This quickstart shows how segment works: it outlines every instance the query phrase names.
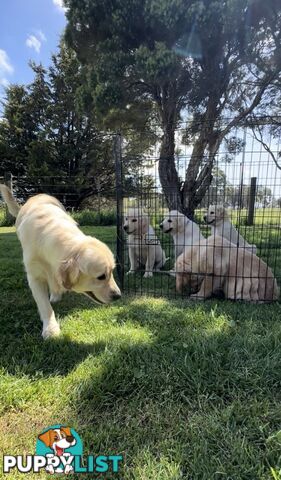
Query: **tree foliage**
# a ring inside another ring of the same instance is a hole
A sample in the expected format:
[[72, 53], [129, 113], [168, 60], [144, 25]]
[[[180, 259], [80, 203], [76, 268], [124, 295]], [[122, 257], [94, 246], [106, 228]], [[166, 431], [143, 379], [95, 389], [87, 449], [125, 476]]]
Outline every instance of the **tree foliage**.
[[[280, 78], [281, 64], [281, 6], [279, 0], [269, 0], [266, 4], [261, 0], [134, 0], [130, 2], [123, 0], [66, 0], [68, 21], [66, 39], [88, 70], [89, 85], [96, 107], [107, 116], [112, 109], [126, 110], [135, 106], [146, 107], [157, 114], [162, 130], [161, 145], [159, 159], [159, 176], [168, 205], [190, 215], [202, 200], [212, 180], [212, 174], [215, 157], [224, 139], [253, 112], [269, 106], [268, 99]], [[180, 181], [175, 162], [175, 129], [182, 119], [189, 119], [185, 137], [193, 148], [183, 185]], [[144, 117], [147, 111], [143, 108]]]
[[83, 69], [75, 54], [62, 43], [58, 54], [52, 56], [52, 63], [47, 71], [42, 65], [30, 64], [34, 74], [34, 80], [29, 86], [13, 85], [7, 88], [4, 104], [4, 114], [0, 124], [0, 175], [9, 172], [18, 178], [17, 185], [23, 196], [40, 191], [56, 195], [69, 207], [78, 206], [85, 197], [106, 191], [109, 196], [109, 185], [113, 185], [110, 194], [114, 195], [114, 161], [112, 155], [112, 137], [102, 134], [97, 127], [90, 93], [82, 86], [86, 83]]

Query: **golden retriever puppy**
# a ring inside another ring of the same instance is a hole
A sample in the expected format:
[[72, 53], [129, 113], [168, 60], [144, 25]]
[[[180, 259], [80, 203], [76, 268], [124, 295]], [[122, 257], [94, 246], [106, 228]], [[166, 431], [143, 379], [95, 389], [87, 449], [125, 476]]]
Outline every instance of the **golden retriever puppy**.
[[40, 317], [43, 323], [43, 339], [60, 334], [60, 329], [50, 302], [58, 300], [62, 294], [68, 291], [73, 291], [84, 294], [99, 304], [106, 304], [121, 297], [121, 293], [113, 277], [114, 259], [112, 252], [104, 243], [92, 237], [84, 235], [75, 222], [67, 213], [59, 201], [54, 197], [43, 194], [37, 195], [31, 198], [20, 208], [8, 188], [4, 185], [0, 185], [0, 190], [11, 214], [16, 216], [16, 226], [17, 234], [22, 246], [24, 263], [30, 288], [39, 311]]
[[173, 238], [174, 245], [175, 249], [175, 258], [177, 258], [184, 250], [187, 246], [196, 245], [200, 239], [205, 239], [201, 233], [198, 225], [181, 213], [173, 209], [164, 219], [160, 225], [160, 227], [164, 233], [170, 234]]
[[204, 221], [211, 227], [212, 235], [218, 235], [223, 237], [227, 239], [236, 246], [241, 247], [250, 251], [256, 255], [256, 245], [250, 245], [239, 233], [232, 224], [230, 220], [226, 209], [221, 205], [210, 205], [206, 214], [204, 217]]
[[[176, 275], [176, 288], [177, 292], [182, 293], [186, 292], [189, 295], [194, 292], [198, 291], [202, 282], [205, 276], [199, 273], [199, 262], [200, 260], [199, 255], [200, 249], [198, 244], [186, 248], [184, 251], [176, 260], [174, 271]], [[206, 243], [206, 239], [202, 239], [201, 245]]]
[[144, 278], [153, 277], [153, 271], [159, 271], [164, 266], [167, 259], [164, 251], [161, 247], [160, 241], [155, 234], [153, 227], [150, 224], [148, 215], [144, 213], [141, 209], [135, 208], [129, 208], [125, 217], [123, 227], [128, 236], [128, 242], [130, 266], [129, 274], [135, 273], [140, 267], [145, 266]]
[[177, 291], [182, 292], [185, 287], [200, 288], [196, 294], [191, 295], [191, 298], [205, 299], [210, 297], [214, 294], [223, 291], [225, 298], [231, 299], [242, 300], [252, 302], [270, 302], [278, 299], [279, 295], [279, 289], [271, 270], [264, 261], [248, 250], [237, 247], [224, 238], [219, 236], [212, 236], [201, 242], [200, 246], [187, 248], [184, 252], [178, 259], [176, 263], [177, 276], [176, 281]]

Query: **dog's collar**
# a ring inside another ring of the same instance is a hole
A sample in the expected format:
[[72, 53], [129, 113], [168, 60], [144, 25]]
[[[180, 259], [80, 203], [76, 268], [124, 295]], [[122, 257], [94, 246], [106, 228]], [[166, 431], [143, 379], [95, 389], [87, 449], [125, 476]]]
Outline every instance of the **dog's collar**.
[[140, 235], [142, 234], [136, 234], [133, 233], [129, 234], [129, 235], [137, 239], [144, 239], [147, 235], [147, 233]]
[[144, 241], [148, 246], [148, 244], [155, 245], [159, 245], [160, 243], [159, 239], [154, 234], [153, 236], [147, 232], [148, 233], [146, 233], [142, 235], [131, 235], [136, 239], [142, 241]]

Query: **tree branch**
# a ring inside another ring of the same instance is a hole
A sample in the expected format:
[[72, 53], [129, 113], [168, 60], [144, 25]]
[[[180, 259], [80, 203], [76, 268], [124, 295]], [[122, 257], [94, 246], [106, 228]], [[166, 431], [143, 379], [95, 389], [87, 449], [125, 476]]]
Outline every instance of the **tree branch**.
[[258, 141], [268, 153], [271, 157], [275, 164], [278, 169], [281, 170], [281, 165], [279, 165], [278, 161], [270, 147], [265, 143], [262, 136], [262, 132], [260, 127], [257, 123], [257, 127], [259, 132], [260, 138], [257, 137], [256, 133], [254, 128], [251, 128], [253, 135], [256, 141]]
[[238, 125], [241, 121], [242, 120], [254, 110], [254, 108], [258, 106], [262, 98], [265, 91], [273, 79], [276, 77], [277, 73], [271, 73], [265, 75], [260, 87], [254, 98], [248, 108], [247, 108], [238, 114], [221, 132], [219, 138], [221, 142], [228, 133], [229, 133], [232, 128]]

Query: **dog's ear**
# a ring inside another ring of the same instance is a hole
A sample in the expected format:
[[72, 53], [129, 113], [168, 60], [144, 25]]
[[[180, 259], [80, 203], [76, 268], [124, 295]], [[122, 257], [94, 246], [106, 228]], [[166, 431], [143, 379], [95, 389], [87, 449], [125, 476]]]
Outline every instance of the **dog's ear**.
[[145, 215], [140, 218], [140, 222], [141, 232], [145, 234], [148, 229], [149, 224], [149, 220], [147, 216]]
[[71, 431], [69, 427], [61, 427], [60, 430], [64, 432], [66, 435], [66, 436], [70, 436], [72, 435]]
[[215, 213], [216, 211], [216, 216], [218, 219], [222, 219], [227, 218], [227, 212], [226, 208], [222, 205], [217, 205], [216, 208]]
[[68, 260], [63, 262], [59, 270], [60, 282], [63, 286], [65, 289], [70, 290], [77, 281], [79, 276], [80, 271], [79, 268], [78, 261], [76, 257], [73, 257]]
[[228, 219], [229, 217], [228, 210], [226, 206], [224, 206], [223, 209], [223, 217], [224, 219]]
[[40, 440], [48, 447], [52, 446], [51, 445], [51, 439], [50, 430], [47, 430], [47, 431], [39, 435], [38, 438]]

